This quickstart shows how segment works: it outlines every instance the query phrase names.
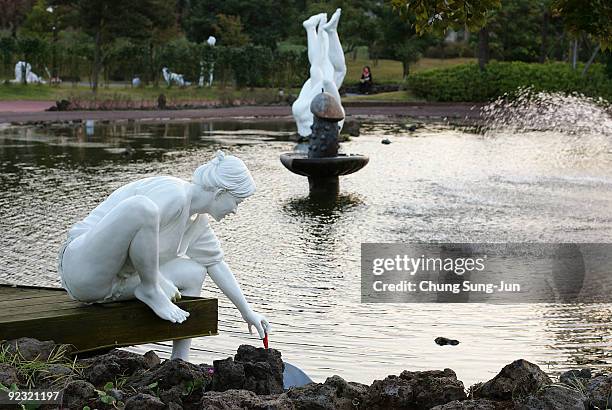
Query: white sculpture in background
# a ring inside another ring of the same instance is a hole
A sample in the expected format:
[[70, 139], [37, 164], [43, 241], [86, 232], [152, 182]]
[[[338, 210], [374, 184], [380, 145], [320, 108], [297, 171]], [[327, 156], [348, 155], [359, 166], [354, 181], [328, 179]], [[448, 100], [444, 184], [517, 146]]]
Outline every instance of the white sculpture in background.
[[[200, 61], [200, 75], [198, 84], [201, 88], [205, 85], [209, 87], [212, 86], [214, 69], [214, 61], [209, 59], [208, 64], [208, 79], [206, 83], [205, 78], [205, 65], [204, 61]], [[216, 43], [216, 38], [213, 36], [208, 36], [207, 43], [210, 47], [214, 47]]]
[[175, 84], [181, 87], [189, 86], [190, 84], [189, 82], [185, 81], [183, 76], [184, 75], [171, 72], [167, 67], [163, 67], [162, 70], [162, 75], [168, 86]]
[[[63, 286], [73, 299], [88, 303], [100, 303], [137, 298], [149, 306], [160, 318], [176, 323], [182, 323], [190, 315], [172, 302], [185, 296], [199, 296], [206, 273], [236, 306], [249, 326], [249, 332], [254, 325], [262, 339], [271, 328], [265, 317], [253, 311], [246, 300], [229, 266], [224, 262], [221, 247], [209, 223], [207, 214], [219, 221], [227, 215], [235, 212], [239, 204], [255, 192], [255, 184], [245, 164], [238, 158], [218, 151], [214, 159], [196, 169], [190, 182], [170, 176], [149, 177], [127, 184], [116, 190], [84, 219], [73, 226], [68, 233], [68, 238], [59, 255], [59, 271]], [[173, 341], [172, 358], [188, 359], [191, 339]]]
[[[337, 31], [338, 24], [342, 9], [337, 9], [328, 22], [326, 13], [316, 14], [302, 23], [307, 33], [308, 57], [311, 65], [310, 70], [310, 78], [305, 82], [297, 99], [292, 106], [293, 115], [300, 135], [305, 137], [311, 134], [310, 128], [313, 123], [313, 115], [310, 109], [311, 102], [315, 96], [323, 90], [331, 94], [341, 103], [340, 95], [338, 91], [341, 86], [346, 74], [346, 67], [344, 55]], [[344, 121], [341, 121], [338, 126], [342, 127]]]
[[17, 83], [23, 83], [24, 76], [25, 74], [26, 83], [31, 84], [46, 84], [46, 81], [41, 77], [37, 75], [31, 71], [31, 66], [29, 63], [22, 61], [18, 61], [15, 66], [15, 79], [10, 82]]

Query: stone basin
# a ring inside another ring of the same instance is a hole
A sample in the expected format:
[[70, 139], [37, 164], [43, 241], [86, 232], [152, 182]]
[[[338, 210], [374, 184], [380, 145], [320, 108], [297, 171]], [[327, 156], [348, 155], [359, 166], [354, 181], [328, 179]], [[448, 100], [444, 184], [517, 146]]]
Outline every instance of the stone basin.
[[333, 157], [308, 158], [308, 153], [292, 152], [280, 154], [280, 159], [283, 165], [292, 172], [300, 175], [308, 177], [310, 192], [310, 196], [323, 196], [336, 195], [339, 191], [339, 176], [351, 174], [363, 168], [369, 161], [368, 156], [357, 154], [339, 154]]
[[369, 161], [368, 156], [357, 154], [339, 154], [335, 157], [309, 158], [307, 153], [292, 152], [290, 153], [284, 153], [280, 155], [280, 159], [283, 165], [289, 170], [297, 174], [309, 177], [320, 178], [336, 177], [353, 173], [364, 167]]

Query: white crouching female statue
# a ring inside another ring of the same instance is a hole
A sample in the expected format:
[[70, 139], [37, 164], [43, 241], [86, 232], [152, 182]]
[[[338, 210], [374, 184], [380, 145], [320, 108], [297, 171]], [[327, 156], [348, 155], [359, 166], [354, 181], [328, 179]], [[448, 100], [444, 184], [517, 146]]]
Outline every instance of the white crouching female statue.
[[[297, 99], [292, 106], [293, 115], [300, 135], [305, 137], [310, 135], [313, 122], [313, 115], [309, 108], [314, 97], [323, 90], [331, 94], [341, 103], [340, 95], [338, 91], [341, 86], [346, 74], [346, 67], [344, 55], [337, 31], [338, 24], [342, 9], [337, 9], [328, 22], [326, 13], [316, 14], [302, 23], [307, 33], [308, 56], [310, 64], [310, 78], [305, 82]], [[338, 125], [342, 127], [343, 121]]]
[[[271, 328], [265, 317], [253, 311], [244, 297], [232, 272], [223, 259], [223, 253], [208, 220], [206, 213], [218, 221], [236, 211], [238, 205], [255, 192], [255, 184], [245, 164], [238, 157], [226, 156], [219, 150], [215, 158], [195, 170], [191, 182], [168, 176], [149, 177], [127, 184], [116, 190], [84, 219], [73, 226], [68, 233], [68, 239], [59, 254], [59, 271], [63, 286], [73, 299], [88, 303], [100, 303], [137, 298], [149, 306], [160, 318], [176, 323], [184, 322], [190, 314], [172, 303], [183, 295], [199, 297], [206, 273], [236, 306], [249, 326], [249, 332], [254, 325], [262, 339]], [[191, 340], [187, 339], [173, 342], [172, 358], [188, 359]]]

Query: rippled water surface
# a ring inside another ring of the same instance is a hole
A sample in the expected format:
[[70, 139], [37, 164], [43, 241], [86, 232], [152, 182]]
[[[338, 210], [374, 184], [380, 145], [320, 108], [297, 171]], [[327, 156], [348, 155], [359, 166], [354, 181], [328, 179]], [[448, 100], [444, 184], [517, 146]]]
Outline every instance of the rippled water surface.
[[[239, 213], [213, 225], [229, 262], [255, 309], [265, 314], [273, 324], [270, 346], [281, 349], [286, 360], [301, 367], [317, 381], [333, 374], [364, 383], [406, 370], [452, 367], [467, 385], [487, 379], [512, 360], [522, 358], [535, 362], [552, 373], [581, 365], [605, 367], [612, 363], [611, 305], [360, 304], [360, 243], [367, 242], [447, 241], [452, 242], [612, 242], [612, 145], [609, 135], [598, 133], [576, 135], [544, 130], [525, 132], [477, 134], [431, 124], [410, 133], [402, 123], [366, 123], [361, 125], [361, 136], [343, 144], [343, 151], [369, 155], [371, 161], [361, 172], [341, 179], [341, 197], [328, 204], [309, 201], [306, 180], [285, 170], [279, 160], [279, 154], [293, 149], [293, 126], [263, 122], [142, 124], [136, 123], [95, 124], [95, 133], [89, 137], [85, 126], [23, 127], [0, 129], [0, 280], [7, 283], [57, 285], [56, 255], [68, 229], [116, 187], [141, 177], [165, 174], [188, 178], [193, 170], [221, 147], [245, 159], [258, 185], [258, 193], [240, 206]], [[195, 340], [195, 361], [209, 362], [232, 354], [241, 343], [260, 344], [248, 332], [238, 313], [208, 278], [203, 294], [220, 298], [220, 336]], [[432, 340], [439, 335], [461, 340], [457, 347], [439, 347]], [[171, 344], [165, 343], [134, 348], [140, 352], [153, 348], [167, 355]], [[381, 138], [389, 138], [393, 144], [381, 145]]]

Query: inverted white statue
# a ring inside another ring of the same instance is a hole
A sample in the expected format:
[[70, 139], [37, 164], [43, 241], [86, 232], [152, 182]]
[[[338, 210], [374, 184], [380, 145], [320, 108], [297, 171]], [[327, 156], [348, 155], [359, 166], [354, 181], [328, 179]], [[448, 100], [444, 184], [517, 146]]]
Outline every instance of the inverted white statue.
[[[226, 156], [219, 150], [214, 159], [196, 169], [190, 182], [170, 176], [149, 177], [127, 184], [116, 190], [84, 219], [73, 226], [68, 233], [68, 238], [59, 255], [59, 271], [63, 286], [73, 299], [88, 303], [102, 303], [137, 298], [149, 306], [160, 318], [176, 323], [183, 323], [190, 314], [172, 303], [183, 295], [199, 297], [206, 273], [238, 309], [251, 330], [254, 325], [262, 339], [271, 328], [265, 317], [253, 311], [246, 300], [232, 272], [223, 259], [223, 251], [209, 223], [207, 214], [219, 221], [227, 215], [235, 212], [239, 204], [255, 192], [255, 184], [245, 164], [238, 157]], [[172, 358], [188, 359], [191, 339], [173, 341]]]
[[191, 84], [190, 83], [184, 80], [183, 74], [179, 74], [171, 72], [167, 67], [163, 67], [162, 70], [162, 75], [168, 86], [175, 84], [181, 87], [187, 86]]
[[[331, 94], [341, 103], [340, 95], [338, 91], [341, 86], [346, 74], [346, 67], [344, 55], [337, 31], [338, 24], [342, 9], [337, 9], [328, 22], [326, 13], [312, 16], [302, 23], [307, 33], [308, 55], [310, 66], [310, 78], [305, 82], [297, 99], [292, 106], [293, 115], [300, 135], [305, 137], [311, 134], [310, 128], [313, 123], [313, 115], [309, 108], [313, 98], [323, 90]], [[343, 121], [338, 125], [342, 127]]]
[[17, 83], [23, 83], [24, 75], [27, 84], [44, 84], [47, 82], [44, 79], [31, 71], [31, 66], [29, 63], [22, 61], [18, 61], [15, 66], [15, 79], [10, 82]]

